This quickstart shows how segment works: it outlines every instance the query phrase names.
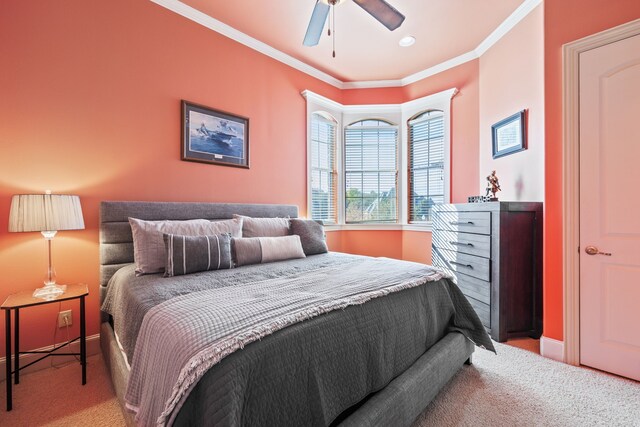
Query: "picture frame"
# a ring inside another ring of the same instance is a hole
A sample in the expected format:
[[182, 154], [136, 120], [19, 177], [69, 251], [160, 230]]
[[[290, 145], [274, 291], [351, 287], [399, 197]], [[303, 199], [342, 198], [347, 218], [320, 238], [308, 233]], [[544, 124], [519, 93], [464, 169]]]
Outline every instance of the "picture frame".
[[493, 159], [502, 157], [522, 151], [527, 149], [527, 124], [526, 122], [527, 110], [523, 110], [492, 125], [492, 151]]
[[195, 162], [243, 168], [249, 168], [249, 118], [241, 116], [182, 100], [182, 123], [181, 160]]

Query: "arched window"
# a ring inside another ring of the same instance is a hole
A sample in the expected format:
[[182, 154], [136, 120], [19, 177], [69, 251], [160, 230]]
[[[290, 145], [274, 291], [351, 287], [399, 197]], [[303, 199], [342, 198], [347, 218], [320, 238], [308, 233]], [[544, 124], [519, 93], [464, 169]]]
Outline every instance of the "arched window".
[[311, 218], [315, 220], [321, 220], [327, 223], [337, 223], [337, 192], [336, 149], [336, 134], [337, 122], [329, 113], [316, 112], [311, 115], [310, 132], [310, 158]]
[[434, 204], [445, 202], [445, 157], [444, 112], [437, 110], [427, 110], [416, 115], [408, 121], [409, 138], [408, 142], [409, 162], [409, 210], [408, 221], [412, 223], [431, 222], [431, 209]]
[[382, 222], [397, 222], [398, 218], [397, 207], [397, 177], [398, 127], [388, 121], [376, 119], [364, 119], [351, 124], [345, 128], [344, 153], [345, 188], [345, 223]]

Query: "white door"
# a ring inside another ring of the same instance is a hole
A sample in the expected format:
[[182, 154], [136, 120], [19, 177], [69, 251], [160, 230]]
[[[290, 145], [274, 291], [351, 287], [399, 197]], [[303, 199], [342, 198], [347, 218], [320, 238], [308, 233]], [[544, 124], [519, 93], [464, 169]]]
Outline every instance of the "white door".
[[585, 365], [640, 381], [640, 34], [581, 54], [580, 59], [580, 363]]

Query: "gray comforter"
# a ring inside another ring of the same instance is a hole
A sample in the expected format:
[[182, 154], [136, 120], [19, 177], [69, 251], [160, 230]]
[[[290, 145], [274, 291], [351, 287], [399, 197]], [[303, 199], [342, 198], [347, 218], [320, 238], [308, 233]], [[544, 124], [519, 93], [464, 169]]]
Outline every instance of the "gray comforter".
[[[385, 385], [409, 366], [427, 349], [449, 331], [458, 329], [479, 345], [492, 348], [491, 343], [470, 306], [455, 286], [428, 267], [417, 264], [335, 254], [328, 254], [305, 259], [167, 279], [156, 276], [134, 277], [131, 268], [122, 269], [112, 280], [103, 309], [113, 315], [115, 330], [133, 367], [126, 399], [139, 410], [139, 421], [145, 425], [175, 419], [177, 424], [254, 425], [327, 425], [346, 409]], [[259, 301], [263, 307], [234, 303], [234, 298]], [[263, 341], [250, 343], [268, 334], [274, 334]], [[349, 283], [348, 290], [339, 283]]]

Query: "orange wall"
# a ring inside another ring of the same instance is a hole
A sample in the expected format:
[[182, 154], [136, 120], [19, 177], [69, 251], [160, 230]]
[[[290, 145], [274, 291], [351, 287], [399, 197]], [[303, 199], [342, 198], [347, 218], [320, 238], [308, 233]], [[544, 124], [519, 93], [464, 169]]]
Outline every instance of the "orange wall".
[[368, 231], [349, 230], [345, 231], [330, 231], [326, 232], [328, 245], [331, 251], [342, 252], [361, 255], [379, 256], [429, 264], [431, 263], [431, 244], [432, 236], [431, 232], [390, 230], [386, 231]]
[[[3, 273], [0, 300], [11, 293], [40, 286], [46, 262], [46, 245], [38, 233], [14, 234], [5, 232], [11, 195], [21, 192], [67, 192], [81, 195], [87, 230], [59, 233], [54, 242], [54, 261], [60, 282], [87, 282], [91, 293], [88, 302], [88, 334], [98, 333], [98, 207], [101, 200], [163, 200], [290, 203], [299, 205], [304, 215], [306, 203], [305, 102], [299, 93], [306, 88], [342, 103], [399, 103], [455, 87], [461, 91], [452, 101], [452, 201], [461, 202], [479, 190], [479, 59], [402, 88], [340, 91], [145, 0], [102, 2], [66, 1], [64, 9], [53, 3], [6, 0], [0, 3], [0, 94], [0, 148], [0, 269]], [[251, 169], [247, 170], [179, 161], [180, 117], [181, 98], [251, 118]], [[429, 262], [431, 233], [391, 231], [346, 231], [326, 233], [332, 250]], [[22, 315], [23, 349], [50, 345], [58, 306], [32, 307]], [[77, 305], [66, 303], [61, 308], [73, 308], [77, 320]]]
[[333, 241], [329, 240], [329, 245], [331, 250], [354, 254], [402, 259], [403, 255], [402, 250], [403, 232], [400, 230], [376, 231], [346, 230], [348, 231], [336, 231], [326, 233], [329, 235], [334, 234], [339, 241], [340, 247], [330, 245]]
[[[502, 200], [521, 201], [544, 201], [544, 195], [544, 15], [543, 6], [541, 4], [499, 41], [480, 57], [480, 147], [479, 160], [481, 193], [486, 187], [486, 177], [495, 169], [499, 177], [502, 191], [496, 195]], [[527, 108], [528, 130], [528, 149], [524, 151], [496, 159], [492, 159], [492, 142], [491, 125], [518, 112]]]
[[562, 283], [563, 279], [562, 212], [562, 137], [563, 133], [562, 116], [562, 46], [567, 43], [630, 21], [640, 18], [640, 2], [636, 0], [618, 0], [607, 2], [596, 0], [564, 0], [562, 1], [546, 1], [544, 5], [545, 69], [545, 202], [544, 259], [544, 335], [559, 340], [563, 340], [563, 294]]
[[[60, 282], [88, 282], [88, 335], [99, 332], [98, 263], [98, 208], [100, 200], [162, 200], [288, 203], [306, 207], [305, 100], [299, 93], [305, 88], [340, 101], [342, 92], [145, 0], [98, 2], [67, 0], [62, 8], [58, 2], [5, 0], [0, 3], [0, 118], [0, 270], [2, 274], [0, 301], [11, 293], [41, 286], [45, 267], [46, 246], [39, 233], [6, 233], [11, 195], [22, 192], [69, 192], [81, 195], [87, 230], [61, 233], [54, 241], [54, 262]], [[250, 117], [250, 170], [180, 161], [180, 103], [181, 98]], [[51, 344], [58, 305], [49, 305], [25, 310], [21, 317], [23, 350]], [[77, 327], [78, 305], [63, 304], [73, 308]]]
[[432, 234], [430, 233], [418, 231], [403, 231], [402, 250], [402, 259], [409, 261], [431, 264], [431, 252]]
[[389, 88], [355, 89], [351, 89], [343, 90], [342, 96], [343, 104], [346, 105], [361, 105], [386, 103], [393, 104], [399, 104], [418, 97], [413, 98], [409, 98], [407, 87], [391, 87]]

